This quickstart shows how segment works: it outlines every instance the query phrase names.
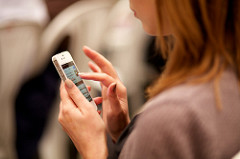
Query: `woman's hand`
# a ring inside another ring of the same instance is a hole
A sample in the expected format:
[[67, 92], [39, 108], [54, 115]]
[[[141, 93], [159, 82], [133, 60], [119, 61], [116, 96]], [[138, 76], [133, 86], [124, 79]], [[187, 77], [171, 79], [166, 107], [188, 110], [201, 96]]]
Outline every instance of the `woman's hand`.
[[[71, 80], [66, 80], [65, 83], [62, 83], [60, 89], [61, 102], [60, 105], [59, 120], [64, 130], [69, 136], [73, 142], [78, 151], [80, 152], [84, 159], [88, 159], [97, 158], [102, 159], [107, 158], [106, 132], [105, 125], [103, 121], [100, 116], [91, 103], [89, 103], [85, 97], [84, 97], [80, 91]], [[102, 100], [100, 97], [95, 99], [96, 104], [100, 104]]]
[[101, 82], [102, 90], [102, 95], [103, 101], [102, 105], [103, 109], [103, 119], [107, 127], [107, 130], [111, 136], [113, 140], [113, 141], [117, 141], [118, 138], [126, 126], [129, 124], [130, 120], [128, 110], [127, 91], [125, 87], [120, 80], [118, 76], [111, 63], [100, 54], [94, 51], [87, 47], [84, 47], [83, 50], [85, 53], [93, 62], [89, 62], [89, 66], [93, 71], [92, 73], [80, 74], [81, 78], [91, 80], [99, 81]]

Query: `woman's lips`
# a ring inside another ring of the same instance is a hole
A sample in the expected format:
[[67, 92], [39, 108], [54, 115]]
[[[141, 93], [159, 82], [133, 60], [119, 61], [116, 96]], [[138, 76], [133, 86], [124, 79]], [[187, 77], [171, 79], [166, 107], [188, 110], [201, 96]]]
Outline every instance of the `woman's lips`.
[[130, 6], [130, 8], [132, 11], [135, 17], [138, 18], [137, 12]]
[[132, 10], [134, 14], [135, 17], [138, 18], [137, 15], [136, 11]]
[[135, 10], [134, 12], [134, 16], [137, 17]]

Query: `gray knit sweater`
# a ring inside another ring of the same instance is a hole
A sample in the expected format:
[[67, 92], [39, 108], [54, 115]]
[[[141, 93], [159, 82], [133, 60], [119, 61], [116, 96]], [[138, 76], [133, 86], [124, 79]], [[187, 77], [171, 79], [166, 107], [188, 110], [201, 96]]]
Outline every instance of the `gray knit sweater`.
[[220, 112], [217, 108], [212, 82], [198, 85], [189, 85], [183, 84], [172, 88], [160, 94], [147, 103], [144, 107], [146, 108], [139, 116], [137, 119], [133, 129], [127, 139], [120, 154], [119, 158], [124, 159], [229, 159], [237, 153], [240, 149], [240, 94], [239, 87], [236, 76], [231, 70], [226, 70], [222, 76], [220, 82], [220, 95], [223, 108]]

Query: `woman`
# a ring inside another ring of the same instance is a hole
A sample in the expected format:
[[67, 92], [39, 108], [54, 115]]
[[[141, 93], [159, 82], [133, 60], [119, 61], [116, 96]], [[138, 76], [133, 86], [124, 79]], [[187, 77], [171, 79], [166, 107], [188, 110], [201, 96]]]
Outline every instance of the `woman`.
[[[118, 77], [110, 62], [96, 52], [86, 47], [83, 48], [84, 52], [93, 62], [88, 63], [93, 73], [82, 74], [81, 78], [100, 81], [102, 85], [102, 96], [95, 99], [96, 104], [103, 103], [103, 121], [101, 118], [70, 80], [61, 85], [61, 99], [59, 121], [74, 143], [76, 147], [84, 158], [104, 158], [111, 157], [111, 151], [107, 149], [106, 138], [106, 132], [110, 134], [112, 140], [120, 147], [114, 152], [115, 157], [132, 159], [137, 158], [202, 158], [206, 159], [221, 158], [232, 158], [240, 149], [240, 93], [239, 89], [240, 81], [240, 2], [235, 0], [130, 0], [130, 5], [136, 17], [140, 19], [146, 32], [152, 35], [157, 36], [159, 40], [157, 44], [162, 50], [163, 54], [168, 60], [163, 74], [147, 91], [150, 98], [139, 115], [130, 122], [128, 111], [127, 96], [126, 89]], [[174, 47], [170, 48], [162, 39], [163, 35], [174, 35]]]

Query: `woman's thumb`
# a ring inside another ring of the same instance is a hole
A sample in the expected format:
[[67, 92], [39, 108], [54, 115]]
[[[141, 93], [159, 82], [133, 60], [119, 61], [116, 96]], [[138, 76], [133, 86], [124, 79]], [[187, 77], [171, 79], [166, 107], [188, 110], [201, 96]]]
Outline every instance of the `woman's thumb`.
[[116, 110], [120, 108], [120, 104], [118, 99], [116, 91], [117, 89], [117, 83], [114, 83], [110, 84], [107, 91], [107, 95], [109, 99], [110, 104], [113, 111], [118, 111]]

